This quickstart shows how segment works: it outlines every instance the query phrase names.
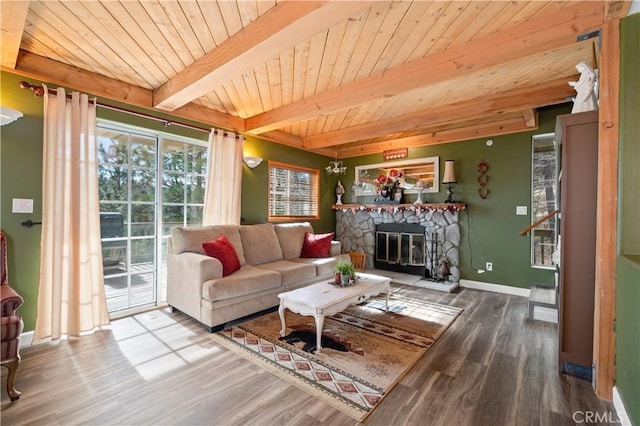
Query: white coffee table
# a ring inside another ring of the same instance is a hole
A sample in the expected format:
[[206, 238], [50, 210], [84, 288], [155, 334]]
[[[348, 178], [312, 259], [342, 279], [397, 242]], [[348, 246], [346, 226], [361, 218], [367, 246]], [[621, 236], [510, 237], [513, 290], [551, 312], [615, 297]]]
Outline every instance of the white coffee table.
[[391, 291], [390, 278], [364, 273], [358, 273], [359, 281], [354, 285], [347, 287], [337, 287], [328, 283], [329, 279], [325, 279], [317, 283], [291, 291], [282, 293], [278, 295], [280, 299], [279, 311], [282, 327], [280, 335], [285, 336], [286, 327], [284, 314], [286, 308], [293, 312], [306, 316], [311, 316], [315, 318], [317, 346], [317, 351], [321, 351], [321, 338], [325, 316], [335, 314], [354, 304], [360, 303], [371, 297], [386, 292], [386, 307], [388, 311], [388, 304]]

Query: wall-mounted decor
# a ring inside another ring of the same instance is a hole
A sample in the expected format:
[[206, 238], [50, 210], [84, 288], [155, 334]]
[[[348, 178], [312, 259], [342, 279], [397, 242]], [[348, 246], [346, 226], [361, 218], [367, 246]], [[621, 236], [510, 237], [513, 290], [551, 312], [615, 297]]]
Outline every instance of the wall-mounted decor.
[[489, 179], [487, 172], [490, 168], [488, 163], [484, 159], [478, 163], [477, 168], [479, 175], [477, 179], [479, 185], [478, 192], [479, 196], [483, 199], [486, 199], [490, 192], [487, 186]]
[[[439, 190], [439, 157], [429, 157], [423, 158], [373, 164], [368, 164], [355, 167], [355, 176], [354, 183], [356, 196], [377, 196], [383, 187], [388, 186], [387, 179], [391, 183], [395, 183], [394, 187], [403, 188], [405, 194], [418, 194], [417, 186], [422, 186], [421, 193], [437, 193]], [[390, 175], [394, 175], [393, 179]], [[418, 181], [422, 181], [419, 185]]]
[[580, 77], [578, 81], [570, 81], [568, 84], [574, 88], [577, 93], [574, 99], [574, 104], [571, 112], [574, 113], [596, 110], [598, 109], [598, 70], [595, 70], [589, 66], [586, 62], [581, 62], [576, 65], [576, 69], [581, 73]]
[[396, 159], [408, 158], [408, 148], [395, 148], [397, 149], [384, 150], [383, 153], [383, 160], [386, 161]]

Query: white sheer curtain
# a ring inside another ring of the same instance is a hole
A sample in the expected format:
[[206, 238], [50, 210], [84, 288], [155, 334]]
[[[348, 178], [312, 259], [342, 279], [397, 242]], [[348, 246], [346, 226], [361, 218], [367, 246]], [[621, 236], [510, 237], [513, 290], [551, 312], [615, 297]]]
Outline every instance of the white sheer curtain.
[[207, 171], [208, 175], [205, 190], [205, 201], [203, 217], [203, 225], [231, 224], [240, 225], [241, 203], [242, 169], [243, 156], [242, 147], [245, 138], [230, 132], [212, 129], [209, 139]]
[[85, 96], [74, 91], [68, 100], [64, 88], [58, 88], [56, 95], [49, 95], [45, 87], [44, 109], [42, 226], [40, 275], [34, 343], [46, 338], [57, 339], [64, 335], [75, 335], [109, 323], [103, 276], [100, 234], [99, 203], [97, 169], [98, 165], [95, 133], [96, 123], [96, 105]]

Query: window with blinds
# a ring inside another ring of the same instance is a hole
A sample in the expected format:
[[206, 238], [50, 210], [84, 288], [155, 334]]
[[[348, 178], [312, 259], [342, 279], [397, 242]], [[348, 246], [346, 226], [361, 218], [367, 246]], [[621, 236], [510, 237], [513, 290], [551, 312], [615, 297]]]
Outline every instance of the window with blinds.
[[294, 219], [318, 219], [319, 191], [319, 171], [277, 162], [269, 161], [269, 221], [284, 221]]

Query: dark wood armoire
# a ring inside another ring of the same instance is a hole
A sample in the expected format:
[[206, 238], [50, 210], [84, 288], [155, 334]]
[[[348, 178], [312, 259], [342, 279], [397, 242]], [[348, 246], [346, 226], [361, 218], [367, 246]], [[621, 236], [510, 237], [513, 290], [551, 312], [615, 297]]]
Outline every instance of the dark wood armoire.
[[556, 124], [556, 141], [561, 142], [560, 203], [560, 261], [558, 269], [559, 295], [559, 371], [592, 380], [594, 316], [596, 223], [598, 137], [598, 111], [580, 113], [558, 116]]

